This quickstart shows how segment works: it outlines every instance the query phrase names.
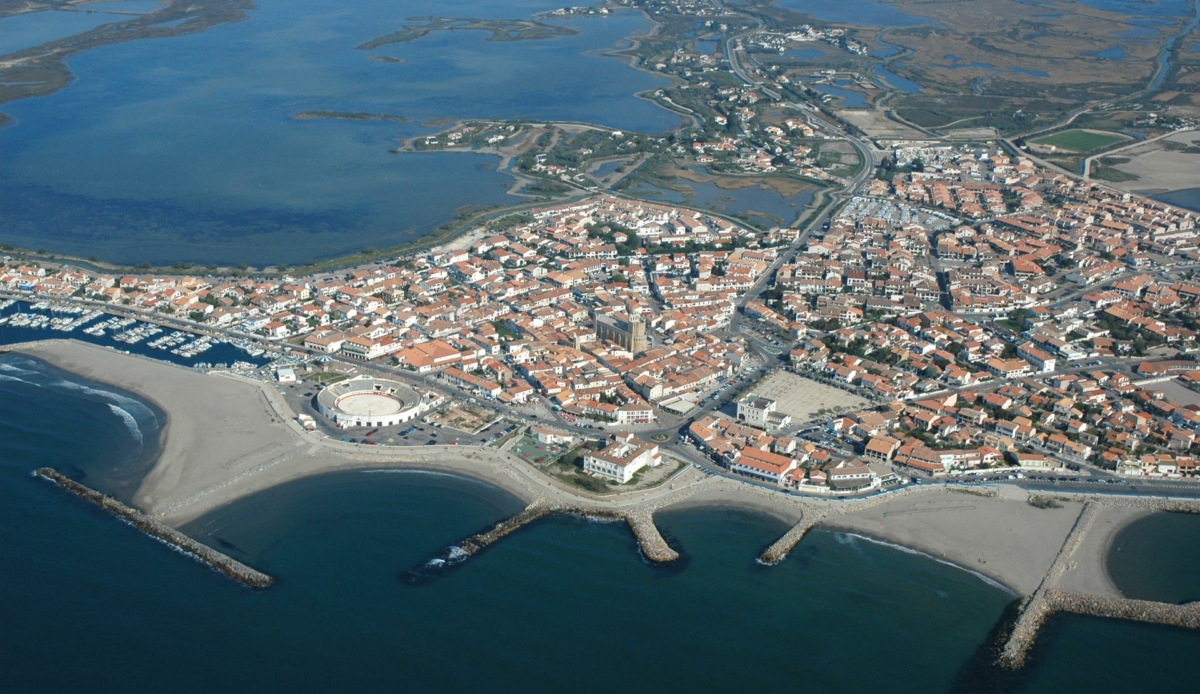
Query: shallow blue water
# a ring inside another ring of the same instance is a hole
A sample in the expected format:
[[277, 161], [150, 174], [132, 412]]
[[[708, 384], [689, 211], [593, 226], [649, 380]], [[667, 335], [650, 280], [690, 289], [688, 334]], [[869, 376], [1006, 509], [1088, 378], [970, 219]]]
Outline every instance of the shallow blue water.
[[1111, 60], [1123, 60], [1125, 57], [1125, 49], [1121, 46], [1115, 46], [1089, 54], [1095, 57]]
[[861, 92], [853, 91], [822, 84], [813, 84], [812, 88], [822, 93], [831, 95], [840, 98], [842, 108], [866, 108], [866, 95]]
[[[289, 262], [396, 244], [426, 233], [464, 206], [519, 202], [506, 193], [512, 179], [492, 170], [498, 158], [464, 154], [390, 154], [401, 139], [438, 129], [420, 125], [432, 119], [490, 117], [589, 121], [621, 129], [658, 132], [678, 125], [678, 117], [633, 94], [665, 83], [600, 53], [624, 45], [626, 37], [650, 27], [642, 15], [624, 11], [613, 16], [559, 21], [581, 33], [547, 40], [492, 42], [483, 31], [437, 31], [417, 40], [366, 52], [355, 46], [400, 28], [414, 15], [521, 19], [560, 5], [553, 0], [459, 0], [455, 2], [375, 0], [261, 0], [247, 20], [168, 40], [132, 41], [91, 50], [70, 60], [76, 81], [53, 95], [4, 105], [16, 122], [0, 132], [0, 240], [119, 261]], [[296, 113], [310, 110], [358, 111], [401, 115], [413, 123], [291, 120]], [[381, 54], [405, 60], [399, 64], [368, 60]]]
[[805, 189], [793, 196], [787, 197], [760, 185], [736, 189], [722, 189], [714, 183], [701, 183], [679, 180], [678, 185], [688, 188], [688, 193], [659, 187], [643, 182], [631, 190], [633, 194], [672, 203], [696, 206], [727, 214], [764, 213], [777, 219], [768, 221], [759, 215], [751, 215], [752, 219], [768, 226], [778, 225], [780, 219], [789, 224], [807, 207], [815, 193], [815, 188]]
[[906, 93], [915, 93], [920, 91], [921, 85], [913, 81], [895, 74], [880, 64], [874, 70], [875, 74], [881, 77], [890, 86]]
[[130, 14], [117, 14], [113, 13], [145, 13], [161, 8], [162, 5], [152, 0], [117, 0], [119, 1], [90, 3], [86, 7], [86, 11], [43, 11], [9, 16], [0, 18], [0, 55], [9, 54], [88, 31], [101, 25], [133, 19]]
[[1200, 188], [1192, 188], [1166, 193], [1159, 194], [1152, 196], [1156, 200], [1198, 212], [1200, 212]]
[[[106, 331], [105, 336], [95, 336], [84, 333], [82, 329], [100, 323], [109, 318], [108, 314], [102, 316], [68, 333], [43, 328], [19, 327], [7, 324], [0, 326], [0, 346], [46, 339], [67, 338], [111, 348], [124, 352], [145, 356], [189, 367], [204, 363], [230, 365], [239, 361], [261, 366], [267, 363], [267, 359], [252, 356], [248, 353], [227, 343], [218, 344], [207, 351], [190, 358], [172, 354], [167, 350], [150, 348], [147, 343], [172, 331], [168, 330], [139, 344], [130, 344], [114, 340], [112, 331]], [[11, 316], [17, 313], [30, 313], [54, 316], [53, 311], [33, 310], [30, 302], [19, 302], [0, 312], [0, 316]]]
[[1179, 604], [1200, 600], [1200, 515], [1159, 513], [1147, 516], [1122, 529], [1114, 538], [1110, 549], [1108, 569], [1113, 582], [1126, 597]]

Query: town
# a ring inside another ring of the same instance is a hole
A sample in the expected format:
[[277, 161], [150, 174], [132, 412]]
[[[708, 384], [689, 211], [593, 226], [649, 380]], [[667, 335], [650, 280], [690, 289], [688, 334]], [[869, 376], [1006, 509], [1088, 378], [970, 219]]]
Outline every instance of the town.
[[[475, 409], [473, 432], [503, 420], [521, 420], [521, 443], [545, 463], [551, 450], [579, 462], [570, 478], [629, 484], [665, 462], [660, 444], [679, 460], [714, 466], [769, 486], [808, 494], [862, 494], [924, 478], [1079, 471], [1081, 466], [1119, 478], [1194, 478], [1200, 465], [1200, 364], [1195, 363], [1199, 282], [1192, 283], [1200, 253], [1194, 213], [1046, 171], [991, 144], [895, 146], [863, 192], [851, 197], [818, 228], [756, 230], [698, 210], [604, 194], [529, 211], [433, 249], [338, 273], [228, 278], [164, 275], [107, 275], [73, 267], [6, 257], [0, 272], [5, 326], [53, 326], [19, 310], [22, 302], [85, 303], [90, 312], [59, 329], [80, 329], [111, 312], [233, 340], [287, 361], [259, 371], [289, 383], [306, 376], [330, 386], [329, 367], [358, 365], [421, 385], [426, 407]], [[363, 437], [326, 420], [331, 435]], [[493, 441], [513, 431], [496, 427]]]

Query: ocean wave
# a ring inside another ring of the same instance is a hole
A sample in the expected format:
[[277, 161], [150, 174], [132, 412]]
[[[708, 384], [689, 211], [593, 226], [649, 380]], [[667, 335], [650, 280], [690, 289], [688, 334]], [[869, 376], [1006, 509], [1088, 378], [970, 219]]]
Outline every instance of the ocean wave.
[[24, 375], [30, 375], [40, 373], [33, 370], [22, 368], [6, 362], [0, 362], [0, 371], [11, 373], [18, 373]]
[[[1012, 589], [984, 574], [961, 565], [906, 546], [854, 533], [835, 533], [835, 539], [844, 544], [852, 544], [856, 538], [873, 544], [889, 547], [905, 553], [924, 557], [945, 565], [953, 567], [976, 577], [988, 585], [1010, 594], [1017, 595]], [[840, 539], [843, 537], [849, 538], [848, 541]]]
[[140, 446], [143, 444], [143, 435], [134, 416], [122, 408], [114, 404], [110, 403], [108, 405], [111, 411], [123, 420], [130, 433]]
[[69, 390], [77, 391], [94, 396], [118, 405], [133, 417], [145, 419], [157, 424], [157, 417], [151, 409], [136, 399], [110, 391], [66, 380], [59, 380], [50, 384], [50, 386]]

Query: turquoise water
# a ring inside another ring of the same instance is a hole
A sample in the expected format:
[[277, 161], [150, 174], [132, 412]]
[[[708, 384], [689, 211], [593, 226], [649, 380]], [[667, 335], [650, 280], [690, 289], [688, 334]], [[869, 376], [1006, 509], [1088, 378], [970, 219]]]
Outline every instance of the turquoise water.
[[1124, 528], [1114, 537], [1109, 555], [1109, 574], [1114, 584], [1126, 597], [1179, 604], [1200, 600], [1200, 515], [1188, 514], [1158, 513], [1144, 517]]
[[163, 416], [115, 391], [80, 382], [25, 357], [0, 354], [0, 569], [6, 585], [0, 604], [6, 683], [16, 691], [250, 691], [346, 691], [389, 689], [448, 691], [736, 691], [899, 692], [1002, 691], [1062, 692], [1179, 691], [1192, 673], [1188, 656], [1199, 644], [1196, 633], [1078, 618], [1054, 620], [1027, 670], [1015, 679], [973, 666], [1011, 596], [963, 570], [849, 535], [816, 530], [778, 567], [761, 567], [753, 557], [785, 528], [775, 520], [739, 511], [705, 509], [660, 513], [656, 519], [686, 559], [667, 569], [642, 562], [626, 526], [564, 518], [545, 520], [515, 534], [435, 581], [411, 586], [402, 575], [440, 550], [520, 508], [520, 502], [483, 483], [430, 473], [349, 472], [304, 479], [234, 503], [188, 525], [186, 531], [279, 579], [275, 587], [255, 594], [28, 474], [36, 466], [53, 465], [102, 488], [136, 483], [152, 452], [111, 405], [130, 411], [141, 437], [154, 439]]
[[871, 0], [780, 0], [774, 5], [814, 16], [818, 20], [863, 26], [900, 27], [938, 23], [933, 20], [906, 12], [892, 5]]
[[[560, 21], [581, 33], [548, 40], [492, 42], [483, 31], [444, 31], [370, 52], [355, 49], [363, 42], [401, 28], [409, 17], [425, 15], [519, 19], [561, 5], [554, 0], [460, 0], [456, 2], [365, 0], [349, 4], [336, 0], [261, 0], [247, 20], [168, 40], [132, 41], [91, 50], [70, 60], [76, 81], [53, 95], [4, 105], [17, 122], [0, 131], [0, 240], [122, 262], [291, 262], [392, 245], [423, 235], [467, 205], [516, 204], [506, 192], [513, 180], [494, 170], [498, 158], [459, 154], [390, 154], [401, 139], [437, 130], [420, 124], [435, 119], [489, 117], [588, 121], [623, 129], [656, 132], [676, 127], [679, 117], [633, 95], [666, 82], [601, 54], [651, 25], [638, 13]], [[294, 114], [309, 110], [359, 111], [403, 115], [413, 123], [291, 120]], [[404, 59], [402, 64], [370, 61], [372, 54]]]

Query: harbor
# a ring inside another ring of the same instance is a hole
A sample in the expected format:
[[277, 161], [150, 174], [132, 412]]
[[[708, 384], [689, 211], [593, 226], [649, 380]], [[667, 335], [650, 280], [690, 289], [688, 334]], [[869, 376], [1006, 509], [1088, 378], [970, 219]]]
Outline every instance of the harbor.
[[0, 345], [43, 339], [48, 332], [56, 337], [66, 337], [135, 354], [161, 359], [180, 365], [201, 369], [212, 369], [248, 372], [285, 356], [281, 349], [267, 350], [247, 338], [236, 338], [178, 330], [154, 322], [63, 302], [49, 301], [26, 302], [15, 299], [2, 299], [0, 303]]

